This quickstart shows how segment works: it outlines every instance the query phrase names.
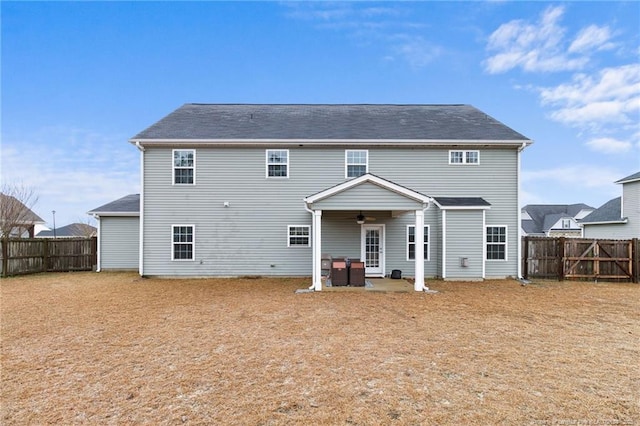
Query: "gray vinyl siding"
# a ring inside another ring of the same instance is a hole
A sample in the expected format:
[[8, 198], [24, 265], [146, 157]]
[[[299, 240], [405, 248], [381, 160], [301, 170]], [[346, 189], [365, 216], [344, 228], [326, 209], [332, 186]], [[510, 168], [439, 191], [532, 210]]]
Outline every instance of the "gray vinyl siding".
[[[480, 210], [450, 210], [446, 212], [445, 220], [446, 226], [446, 279], [476, 279], [482, 277], [483, 250], [484, 239], [483, 220], [483, 212]], [[461, 258], [468, 258], [468, 267], [461, 266]]]
[[628, 234], [626, 238], [640, 238], [640, 181], [636, 181], [624, 184], [623, 185], [623, 209], [622, 213], [624, 217], [627, 217], [628, 223]]
[[139, 217], [100, 217], [100, 229], [99, 248], [100, 252], [101, 270], [138, 270], [139, 266]]
[[628, 239], [632, 238], [629, 232], [630, 228], [628, 223], [624, 224], [621, 223], [615, 224], [584, 225], [584, 238], [611, 239]]
[[[287, 225], [312, 225], [311, 216], [304, 208], [303, 198], [344, 182], [344, 148], [289, 148], [289, 178], [265, 178], [265, 148], [201, 148], [184, 146], [196, 149], [196, 185], [173, 185], [171, 148], [147, 148], [144, 154], [144, 275], [234, 276], [256, 275], [307, 276], [311, 274], [312, 247], [287, 247]], [[515, 149], [480, 149], [480, 165], [449, 165], [448, 148], [373, 148], [369, 147], [369, 172], [403, 186], [430, 196], [465, 197], [482, 197], [492, 205], [486, 213], [487, 224], [508, 226], [508, 262], [487, 264], [487, 276], [517, 275], [518, 210], [517, 199], [517, 154]], [[322, 253], [360, 257], [360, 226], [355, 223], [356, 209], [349, 211], [324, 211], [322, 222]], [[415, 217], [412, 211], [394, 218], [387, 211], [379, 213], [386, 215], [375, 222], [386, 225], [386, 272], [400, 268], [405, 276], [413, 275], [414, 261], [406, 261], [406, 224], [415, 224]], [[430, 226], [431, 259], [425, 263], [425, 276], [440, 276], [442, 262], [440, 210], [432, 205], [425, 213], [425, 224]], [[191, 261], [171, 261], [171, 225], [195, 225], [195, 259]], [[392, 210], [415, 210], [416, 203], [388, 192], [375, 195], [377, 204], [367, 204], [371, 207], [383, 205]], [[364, 185], [337, 198], [324, 200], [326, 209], [339, 208], [335, 203], [368, 191], [376, 192], [375, 185]], [[363, 207], [365, 216], [372, 215]], [[351, 219], [340, 219], [351, 214]], [[484, 232], [480, 223], [478, 232]]]
[[360, 210], [377, 210], [381, 209], [388, 210], [405, 210], [410, 209], [414, 210], [421, 207], [422, 203], [409, 199], [405, 196], [390, 191], [380, 187], [370, 182], [366, 182], [341, 193], [336, 194], [329, 198], [317, 202], [313, 204], [313, 209], [332, 210], [342, 210], [346, 206], [351, 209], [356, 204]]

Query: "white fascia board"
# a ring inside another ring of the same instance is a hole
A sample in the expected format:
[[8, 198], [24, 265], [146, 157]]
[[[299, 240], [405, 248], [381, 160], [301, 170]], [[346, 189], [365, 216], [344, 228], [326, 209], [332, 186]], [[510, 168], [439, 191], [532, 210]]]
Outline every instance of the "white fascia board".
[[370, 174], [366, 174], [345, 182], [303, 199], [304, 203], [311, 204], [339, 193], [366, 182], [370, 182], [390, 191], [395, 192], [406, 197], [426, 204], [434, 200], [432, 198], [416, 192], [404, 187]]
[[496, 146], [501, 147], [508, 146], [521, 147], [530, 145], [532, 140], [468, 140], [446, 139], [285, 139], [270, 138], [266, 139], [130, 139], [129, 142], [135, 145], [160, 146], [168, 145], [173, 146], [209, 145], [222, 146], [257, 146], [290, 145], [294, 146], [305, 145], [334, 146], [356, 145], [369, 146], [451, 146], [458, 145], [481, 146]]
[[90, 211], [86, 213], [89, 215], [94, 215], [100, 217], [111, 217], [115, 216], [120, 217], [138, 217], [140, 216], [139, 212], [100, 212]]
[[625, 224], [628, 223], [628, 220], [629, 219], [625, 218], [621, 220], [610, 221], [590, 222], [583, 222], [579, 223], [581, 226], [596, 225], [621, 224]]
[[443, 206], [434, 199], [434, 203], [439, 209], [444, 210], [488, 210], [492, 207], [490, 205], [484, 206]]

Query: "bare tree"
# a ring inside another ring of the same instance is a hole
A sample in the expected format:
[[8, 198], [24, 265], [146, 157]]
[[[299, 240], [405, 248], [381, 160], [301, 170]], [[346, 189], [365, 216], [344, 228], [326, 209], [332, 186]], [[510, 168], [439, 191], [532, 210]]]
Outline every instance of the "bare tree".
[[75, 224], [78, 232], [81, 236], [86, 237], [93, 237], [97, 235], [96, 221], [91, 217], [84, 218], [79, 218]]
[[33, 188], [26, 186], [21, 183], [3, 183], [0, 192], [0, 235], [2, 239], [7, 239], [13, 236], [21, 236], [28, 232], [30, 237], [34, 237], [34, 224], [37, 222], [45, 222], [30, 209], [37, 203], [38, 199]]

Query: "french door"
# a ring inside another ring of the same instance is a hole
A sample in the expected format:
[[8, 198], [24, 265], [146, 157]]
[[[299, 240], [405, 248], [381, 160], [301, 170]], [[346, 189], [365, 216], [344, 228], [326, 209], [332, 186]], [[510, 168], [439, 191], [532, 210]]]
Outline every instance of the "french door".
[[384, 225], [372, 225], [368, 224], [361, 227], [361, 257], [365, 264], [365, 272], [366, 276], [373, 276], [384, 277], [385, 268], [384, 267], [385, 260], [384, 253], [385, 246]]

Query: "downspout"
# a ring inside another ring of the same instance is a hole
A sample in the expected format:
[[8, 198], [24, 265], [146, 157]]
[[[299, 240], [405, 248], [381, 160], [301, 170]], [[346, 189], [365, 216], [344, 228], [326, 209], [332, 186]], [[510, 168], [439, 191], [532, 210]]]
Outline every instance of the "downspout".
[[97, 259], [96, 272], [100, 272], [101, 270], [101, 249], [100, 249], [102, 238], [102, 234], [101, 236], [102, 230], [100, 217], [99, 215], [94, 213], [92, 216], [96, 219], [97, 223], [97, 238], [96, 257]]
[[519, 149], [518, 147], [517, 158], [517, 195], [517, 226], [518, 232], [517, 251], [518, 255], [517, 264], [517, 275], [519, 280], [523, 280], [522, 267], [522, 257], [521, 228], [522, 221], [521, 217], [520, 198], [521, 165], [521, 161], [520, 157], [521, 153], [527, 146], [526, 140]]
[[[316, 243], [312, 242], [312, 283], [308, 290], [315, 290], [315, 280], [313, 276], [315, 272], [316, 268], [315, 267], [316, 261], [315, 244]], [[314, 214], [313, 210], [312, 210], [308, 208], [307, 202], [305, 202], [304, 205], [305, 210], [311, 214], [312, 218], [312, 227], [314, 222], [314, 220], [313, 222]]]
[[143, 230], [144, 228], [144, 171], [144, 156], [145, 148], [141, 144], [139, 140], [134, 143], [141, 153], [140, 160], [140, 194], [139, 217], [139, 275], [144, 277], [144, 272], [143, 268], [144, 264], [143, 260], [144, 234]]

